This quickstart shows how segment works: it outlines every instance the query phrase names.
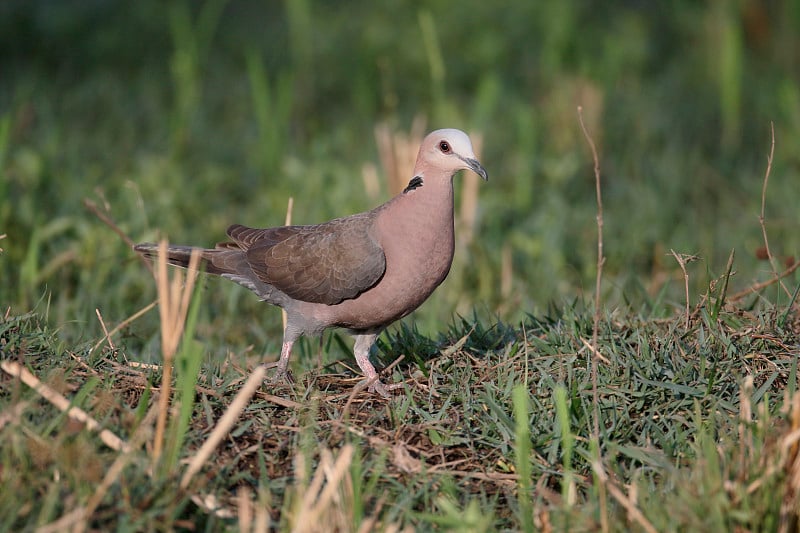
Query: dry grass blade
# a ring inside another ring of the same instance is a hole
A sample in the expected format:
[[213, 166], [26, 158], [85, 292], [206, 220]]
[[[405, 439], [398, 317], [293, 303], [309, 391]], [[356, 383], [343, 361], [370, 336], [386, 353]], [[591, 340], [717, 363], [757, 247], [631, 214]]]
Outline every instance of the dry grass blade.
[[593, 345], [581, 337], [580, 340], [584, 345], [592, 354], [595, 359], [602, 362], [606, 364], [611, 364], [609, 359], [602, 355], [602, 353], [597, 350], [594, 345]]
[[112, 340], [110, 336], [104, 320], [101, 313], [100, 313], [99, 309], [95, 309], [96, 315], [100, 323], [104, 333], [104, 339], [106, 339], [110, 348], [112, 352], [116, 350]]
[[[84, 207], [91, 212], [111, 229], [131, 248], [135, 245], [132, 239], [126, 234], [119, 227], [108, 214], [104, 212], [91, 200], [85, 197], [83, 200]], [[153, 272], [153, 268], [147, 260], [140, 256], [140, 259], [149, 271]]]
[[779, 281], [795, 272], [800, 266], [800, 260], [794, 262], [791, 266], [771, 279], [753, 285], [728, 297], [728, 302], [735, 302], [751, 294], [754, 294], [763, 289]]
[[251, 497], [251, 490], [245, 486], [240, 486], [237, 491], [237, 497], [236, 495], [238, 513], [237, 514], [239, 530], [240, 532], [247, 533], [252, 530], [253, 522], [253, 505]]
[[74, 527], [74, 531], [81, 531], [77, 525], [85, 516], [85, 508], [79, 507], [62, 516], [57, 520], [47, 524], [37, 527], [35, 531], [37, 533], [61, 533], [69, 530]]
[[21, 365], [13, 361], [0, 361], [0, 367], [7, 373], [19, 379], [60, 410], [72, 418], [82, 423], [90, 430], [97, 431], [101, 439], [106, 445], [115, 450], [128, 451], [129, 447], [127, 443], [109, 430], [101, 428], [100, 424], [86, 412], [77, 407], [71, 407], [68, 399], [42, 382], [34, 375]]
[[255, 518], [254, 525], [253, 529], [254, 533], [267, 533], [269, 530], [270, 517], [267, 505], [260, 501], [255, 510]]
[[162, 342], [163, 363], [162, 384], [159, 400], [159, 411], [156, 427], [156, 431], [153, 455], [154, 461], [158, 461], [163, 450], [165, 433], [170, 397], [172, 373], [172, 363], [183, 332], [190, 301], [198, 271], [200, 252], [194, 250], [191, 256], [186, 277], [185, 286], [182, 271], [176, 269], [171, 284], [168, 276], [167, 261], [167, 251], [168, 245], [166, 240], [161, 240], [159, 245], [156, 275]]
[[278, 396], [270, 394], [260, 394], [259, 397], [261, 399], [285, 408], [297, 410], [303, 409], [305, 406], [304, 404], [297, 402]]
[[[603, 211], [600, 167], [599, 158], [595, 144], [584, 123], [582, 106], [578, 106], [578, 114], [580, 126], [591, 151], [594, 165], [595, 186], [597, 209], [596, 221], [597, 227], [597, 250], [595, 296], [595, 305], [593, 319], [592, 349], [596, 359], [592, 367], [591, 375], [593, 399], [593, 439], [599, 443], [599, 408], [597, 358], [600, 353], [598, 342], [600, 314], [601, 288], [603, 268], [605, 261], [603, 246]], [[601, 525], [604, 532], [609, 530], [606, 500], [604, 490], [605, 484], [601, 482], [600, 487]]]
[[740, 470], [742, 477], [748, 470], [749, 452], [753, 451], [753, 442], [752, 433], [748, 431], [750, 425], [752, 421], [752, 409], [751, 398], [753, 393], [754, 381], [752, 376], [747, 376], [740, 390], [740, 400], [739, 423], [738, 431], [739, 437], [739, 456]]
[[615, 500], [623, 506], [627, 512], [630, 519], [640, 525], [645, 532], [649, 533], [657, 533], [656, 529], [652, 524], [642, 513], [638, 508], [634, 499], [628, 496], [609, 479], [601, 463], [593, 462], [591, 466], [593, 471], [600, 481], [602, 485], [606, 488]]
[[196, 493], [191, 495], [190, 499], [198, 508], [211, 515], [224, 519], [231, 519], [237, 517], [237, 512], [236, 508], [225, 504], [222, 499], [213, 493], [205, 494]]
[[760, 226], [764, 243], [764, 249], [772, 271], [775, 281], [779, 282], [781, 287], [787, 295], [791, 298], [792, 294], [782, 281], [782, 276], [779, 276], [775, 263], [774, 258], [771, 252], [768, 239], [765, 220], [766, 193], [772, 166], [775, 146], [775, 141], [774, 124], [770, 122], [771, 141], [769, 154], [767, 160], [767, 165], [762, 185], [761, 204], [759, 219]]
[[603, 247], [603, 211], [601, 181], [599, 157], [596, 148], [595, 144], [584, 123], [582, 106], [578, 106], [579, 121], [584, 135], [591, 150], [594, 166], [595, 186], [597, 209], [596, 221], [598, 234], [597, 243], [597, 268], [595, 290], [595, 309], [593, 327], [593, 337], [592, 342], [596, 353], [599, 353], [598, 346], [598, 335], [600, 312], [601, 287], [603, 266], [605, 262]]
[[[113, 347], [111, 343], [111, 337], [148, 312], [158, 303], [157, 299], [121, 322], [119, 324], [109, 331], [105, 331], [105, 324], [103, 324], [104, 333], [104, 337], [99, 340], [93, 347], [91, 351], [93, 354], [102, 344], [108, 340], [109, 345]], [[99, 317], [99, 309], [98, 312], [98, 319]]]
[[786, 460], [784, 464], [787, 480], [780, 511], [779, 533], [786, 533], [797, 531], [800, 524], [800, 509], [798, 505], [800, 497], [800, 445], [797, 440], [800, 435], [800, 392], [795, 392], [791, 400], [789, 416], [791, 430], [784, 438], [784, 446], [787, 451]]
[[690, 321], [691, 315], [690, 308], [689, 285], [689, 276], [686, 267], [687, 264], [696, 260], [699, 259], [697, 255], [679, 254], [671, 249], [671, 254], [676, 260], [682, 272], [684, 280], [685, 314], [685, 328], [688, 330], [690, 326]]
[[392, 132], [390, 127], [385, 123], [379, 123], [375, 128], [375, 135], [380, 161], [387, 178], [389, 190], [391, 196], [398, 194], [405, 188], [412, 175], [418, 148], [423, 136], [426, 120], [418, 115], [414, 120], [409, 133]]
[[[266, 533], [269, 529], [269, 523], [270, 519], [267, 506], [257, 498], [255, 504], [252, 491], [248, 486], [241, 486], [237, 489], [236, 502], [238, 525], [240, 533]], [[263, 491], [259, 493], [263, 496]]]
[[[355, 450], [351, 444], [346, 444], [341, 449], [335, 461], [329, 449], [321, 449], [320, 462], [309, 485], [303, 491], [302, 486], [298, 487], [303, 493], [294, 514], [295, 521], [292, 528], [293, 532], [300, 533], [324, 531], [349, 530], [352, 520], [349, 503], [340, 497], [339, 492], [346, 480]], [[301, 466], [304, 462], [300, 460], [296, 463]], [[348, 492], [352, 497], [352, 486]]]

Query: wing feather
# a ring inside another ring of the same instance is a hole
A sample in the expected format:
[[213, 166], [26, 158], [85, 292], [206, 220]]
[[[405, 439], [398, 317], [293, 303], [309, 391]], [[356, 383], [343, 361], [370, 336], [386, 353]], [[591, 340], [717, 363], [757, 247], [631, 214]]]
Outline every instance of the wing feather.
[[324, 224], [309, 226], [288, 226], [265, 229], [259, 229], [236, 225], [229, 227], [228, 234], [237, 246], [245, 251], [248, 264], [258, 279], [276, 288], [295, 300], [333, 305], [355, 297], [375, 285], [382, 277], [385, 271], [385, 254], [371, 233], [373, 218], [369, 213], [332, 220]]

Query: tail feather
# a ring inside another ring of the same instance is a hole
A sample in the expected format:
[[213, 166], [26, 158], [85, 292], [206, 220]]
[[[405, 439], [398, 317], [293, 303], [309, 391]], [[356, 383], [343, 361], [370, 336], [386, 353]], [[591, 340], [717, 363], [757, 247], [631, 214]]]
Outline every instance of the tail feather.
[[[170, 245], [167, 248], [167, 262], [172, 265], [184, 268], [188, 268], [192, 253], [196, 250], [200, 252], [200, 265], [205, 272], [209, 274], [221, 275], [231, 273], [230, 269], [226, 268], [227, 258], [218, 257], [220, 254], [231, 253], [230, 251], [219, 250], [188, 246]], [[134, 245], [133, 249], [147, 259], [154, 261], [158, 261], [159, 249], [159, 245], [152, 243], [144, 243]]]
[[[193, 251], [197, 250], [201, 253], [200, 260], [201, 268], [205, 273], [217, 275], [243, 286], [254, 292], [263, 300], [283, 307], [289, 303], [290, 299], [285, 294], [259, 279], [250, 266], [247, 260], [246, 252], [237, 246], [228, 243], [224, 243], [212, 249], [188, 246], [179, 246], [171, 245], [167, 247], [167, 262], [172, 265], [184, 268], [188, 268], [191, 257]], [[147, 259], [153, 261], [158, 261], [159, 245], [152, 243], [135, 244], [133, 249]]]

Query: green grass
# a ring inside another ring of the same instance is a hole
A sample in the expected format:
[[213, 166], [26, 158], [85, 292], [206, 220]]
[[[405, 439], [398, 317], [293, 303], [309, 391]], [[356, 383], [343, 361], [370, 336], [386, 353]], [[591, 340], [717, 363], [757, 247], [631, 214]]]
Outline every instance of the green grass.
[[[0, 6], [0, 237], [0, 349], [3, 361], [17, 361], [124, 440], [142, 444], [124, 458], [10, 375], [0, 373], [0, 529], [32, 529], [96, 504], [88, 525], [97, 529], [236, 529], [247, 514], [236, 498], [256, 502], [252, 514], [279, 529], [314, 524], [430, 529], [613, 530], [774, 530], [789, 519], [781, 510], [798, 504], [787, 471], [797, 454], [787, 436], [797, 429], [797, 274], [740, 298], [737, 293], [774, 276], [761, 251], [761, 195], [773, 121], [776, 145], [766, 200], [766, 228], [778, 272], [800, 255], [800, 234], [797, 230], [800, 14], [796, 2], [597, 6], [579, 2], [513, 2], [501, 9], [487, 2], [431, 3], [421, 10], [395, 0], [378, 5], [359, 1], [347, 10], [310, 0], [265, 4], [212, 0], [199, 3], [147, 1], [63, 6], [39, 0]], [[449, 278], [420, 310], [382, 336], [376, 356], [384, 366], [403, 356], [391, 379], [413, 381], [389, 404], [362, 394], [352, 398], [351, 343], [341, 332], [298, 343], [293, 368], [299, 383], [258, 391], [227, 438], [185, 491], [178, 486], [186, 467], [257, 362], [278, 356], [281, 316], [242, 288], [218, 279], [201, 278], [202, 294], [176, 378], [177, 395], [167, 434], [167, 458], [154, 465], [151, 408], [161, 389], [161, 370], [130, 366], [129, 362], [162, 364], [158, 312], [147, 312], [104, 341], [103, 324], [111, 330], [157, 298], [152, 278], [123, 240], [83, 204], [89, 198], [131, 239], [212, 245], [232, 222], [264, 227], [283, 223], [288, 198], [294, 197], [293, 221], [307, 224], [370, 208], [390, 195], [374, 132], [379, 125], [406, 132], [417, 116], [428, 128], [459, 127], [482, 139], [480, 158], [492, 178], [479, 189], [473, 239], [460, 245]], [[599, 150], [603, 182], [605, 253], [600, 338], [596, 404], [587, 342], [592, 338], [596, 237], [592, 161], [576, 117], [579, 103]], [[690, 302], [685, 302], [683, 273], [670, 251], [699, 257], [687, 265]], [[365, 190], [364, 165], [377, 168], [377, 193]], [[210, 493], [220, 504], [220, 515], [196, 503]], [[121, 470], [104, 484], [115, 460]]]
[[[183, 460], [151, 476], [149, 443], [135, 451], [88, 523], [94, 528], [168, 528], [191, 522], [215, 529], [236, 527], [240, 507], [233, 495], [244, 486], [252, 499], [258, 493], [275, 527], [304, 523], [306, 496], [322, 462], [354, 447], [332, 497], [320, 511], [324, 523], [344, 523], [354, 530], [368, 520], [426, 530], [437, 525], [460, 530], [541, 529], [546, 521], [558, 530], [596, 530], [605, 518], [612, 531], [627, 531], [633, 519], [623, 504], [607, 495], [603, 507], [593, 471], [593, 394], [585, 340], [591, 337], [592, 316], [578, 305], [548, 319], [530, 319], [516, 327], [501, 324], [481, 332], [479, 324], [462, 320], [437, 342], [439, 352], [426, 362], [427, 377], [414, 365], [399, 365], [391, 377], [407, 384], [390, 402], [368, 395], [350, 396], [355, 379], [334, 370], [299, 374], [297, 384], [256, 392], [237, 424], [185, 491], [177, 488]], [[781, 520], [781, 504], [798, 505], [787, 471], [796, 460], [789, 435], [797, 427], [796, 384], [798, 330], [796, 317], [789, 328], [776, 329], [775, 318], [783, 310], [767, 305], [750, 312], [724, 308], [715, 321], [702, 311], [686, 331], [681, 317], [657, 321], [633, 314], [603, 314], [599, 350], [609, 361], [598, 367], [599, 458], [609, 480], [656, 530], [773, 530]], [[14, 378], [3, 375], [2, 491], [0, 513], [7, 527], [21, 529], [49, 523], [85, 505], [118, 455]], [[142, 420], [159, 373], [128, 367], [137, 354], [108, 350], [90, 362], [64, 345], [36, 313], [5, 317], [0, 326], [6, 360], [18, 360], [119, 436], [129, 440]], [[178, 457], [191, 459], [247, 374], [247, 368], [204, 358]], [[220, 518], [191, 499], [212, 494], [228, 518]]]

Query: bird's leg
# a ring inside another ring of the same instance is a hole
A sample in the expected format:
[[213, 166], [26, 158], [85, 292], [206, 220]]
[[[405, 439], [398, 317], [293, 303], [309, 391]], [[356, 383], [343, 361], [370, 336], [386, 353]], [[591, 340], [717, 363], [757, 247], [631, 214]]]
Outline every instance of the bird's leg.
[[368, 391], [372, 392], [376, 392], [385, 398], [390, 396], [385, 385], [381, 382], [375, 369], [369, 359], [370, 350], [379, 334], [370, 334], [361, 334], [355, 335], [354, 354], [357, 363], [364, 374], [369, 385]]
[[288, 365], [294, 341], [295, 340], [284, 340], [282, 347], [280, 356], [277, 367], [277, 370], [272, 380], [274, 382], [291, 381], [288, 372]]

